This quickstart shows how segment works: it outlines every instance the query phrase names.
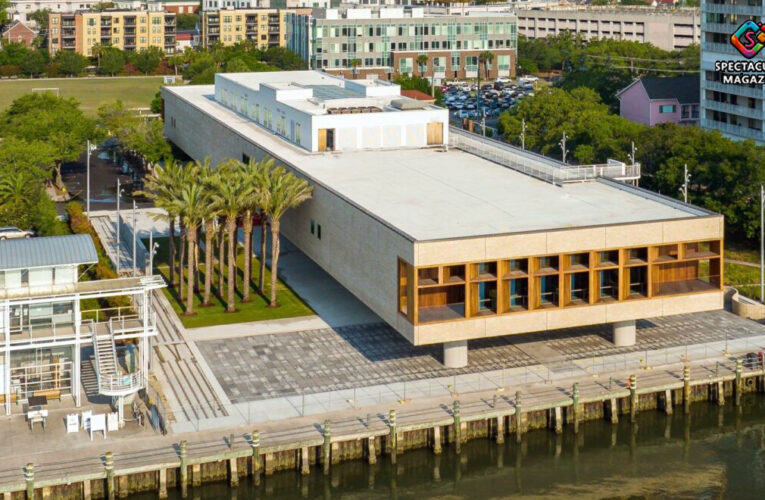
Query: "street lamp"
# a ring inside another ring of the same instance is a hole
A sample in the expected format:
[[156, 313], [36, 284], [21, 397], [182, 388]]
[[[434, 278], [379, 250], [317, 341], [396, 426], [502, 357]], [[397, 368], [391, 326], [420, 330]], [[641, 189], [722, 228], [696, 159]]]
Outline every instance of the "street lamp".
[[96, 145], [91, 144], [90, 140], [88, 139], [86, 149], [86, 186], [87, 184], [86, 193], [86, 212], [88, 220], [90, 219], [90, 161], [91, 153], [97, 149]]
[[149, 242], [149, 270], [148, 274], [149, 276], [153, 275], [153, 259], [156, 254], [159, 247], [159, 243], [153, 241], [153, 231], [150, 231]]
[[683, 193], [684, 203], [688, 203], [688, 187], [691, 176], [688, 171], [687, 164], [685, 164], [684, 167], [683, 181], [683, 185], [678, 189]]
[[116, 257], [115, 262], [116, 272], [119, 277], [120, 265], [120, 198], [124, 191], [120, 186], [120, 180], [118, 177], [117, 181], [116, 200], [116, 232], [115, 236], [116, 246]]

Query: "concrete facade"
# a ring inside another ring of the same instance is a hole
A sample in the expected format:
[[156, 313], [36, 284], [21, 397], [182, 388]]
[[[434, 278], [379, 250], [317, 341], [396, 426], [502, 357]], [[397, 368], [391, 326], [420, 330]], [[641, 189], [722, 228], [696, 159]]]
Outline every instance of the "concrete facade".
[[[608, 323], [722, 308], [721, 276], [712, 271], [709, 285], [687, 288], [684, 280], [676, 291], [662, 292], [604, 302], [591, 299], [583, 305], [534, 306], [531, 310], [493, 314], [466, 313], [465, 317], [431, 322], [416, 320], [416, 314], [399, 312], [401, 261], [415, 272], [405, 279], [416, 289], [417, 270], [435, 266], [473, 266], [483, 262], [548, 255], [565, 256], [582, 252], [594, 256], [609, 249], [660, 246], [682, 250], [673, 260], [693, 259], [697, 241], [716, 242], [699, 256], [710, 256], [716, 267], [721, 259], [719, 245], [723, 232], [723, 217], [613, 181], [600, 180], [548, 188], [546, 183], [461, 151], [422, 148], [409, 151], [364, 151], [328, 154], [311, 153], [292, 144], [212, 99], [217, 90], [210, 86], [190, 88], [164, 87], [166, 136], [195, 160], [209, 156], [213, 164], [229, 157], [237, 159], [271, 157], [315, 186], [313, 198], [285, 216], [281, 229], [287, 238], [411, 343], [421, 345]], [[551, 210], [541, 213], [522, 202], [500, 213], [494, 211], [503, 199], [517, 199], [526, 192]], [[570, 199], [593, 195], [601, 207], [598, 213], [570, 204]], [[405, 191], [406, 186], [423, 186], [436, 177], [435, 191]], [[444, 187], [453, 183], [456, 188], [477, 198], [460, 198]], [[497, 216], [511, 229], [498, 232], [499, 223], [490, 219]], [[661, 259], [653, 255], [654, 273], [659, 273]], [[406, 307], [415, 310], [417, 289]], [[424, 176], [405, 177], [413, 169]], [[487, 203], [479, 212], [471, 205]], [[465, 169], [471, 170], [470, 180], [464, 176]], [[495, 200], [490, 184], [497, 188]], [[455, 216], [462, 212], [465, 222]], [[492, 201], [479, 202], [481, 196]]]
[[701, 31], [701, 16], [698, 10], [688, 9], [683, 10], [673, 9], [633, 8], [635, 9], [619, 8], [555, 9], [533, 10], [520, 8], [515, 11], [518, 19], [518, 33], [530, 38], [542, 38], [568, 31], [582, 36], [586, 39], [611, 38], [652, 44], [667, 51], [682, 49], [700, 41]]
[[[426, 16], [422, 8], [384, 7], [378, 8], [315, 9], [310, 14], [290, 13], [287, 17], [289, 37], [287, 46], [306, 60], [310, 69], [318, 69], [348, 77], [367, 77], [390, 78], [399, 74], [409, 74], [432, 77], [437, 81], [447, 78], [473, 78], [487, 71], [489, 78], [514, 77], [515, 71], [517, 38], [515, 17], [511, 14], [460, 16]], [[479, 64], [479, 55], [486, 50], [491, 50], [495, 59], [486, 66]], [[427, 63], [421, 66], [417, 61], [420, 54], [428, 57]]]
[[[760, 2], [738, 2], [730, 0], [702, 1], [701, 82], [700, 126], [707, 129], [718, 130], [727, 137], [740, 140], [752, 139], [759, 144], [765, 144], [765, 134], [762, 129], [765, 118], [765, 86], [753, 84], [725, 84], [722, 80], [722, 73], [715, 70], [715, 62], [720, 61], [748, 61], [730, 42], [731, 36], [746, 19], [753, 19], [759, 23], [765, 16], [765, 6]], [[755, 61], [761, 58], [761, 54], [750, 60]]]

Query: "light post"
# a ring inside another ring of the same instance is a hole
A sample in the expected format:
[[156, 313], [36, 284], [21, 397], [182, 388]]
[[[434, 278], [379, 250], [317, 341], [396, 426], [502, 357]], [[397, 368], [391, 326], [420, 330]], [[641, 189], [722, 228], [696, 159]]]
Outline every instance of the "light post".
[[136, 212], [136, 204], [135, 200], [132, 200], [132, 209], [133, 207], [132, 216], [132, 244], [133, 246], [132, 251], [133, 277], [137, 277], [137, 265], [136, 261], [137, 253], [137, 235]]
[[88, 220], [90, 219], [90, 161], [91, 153], [97, 149], [96, 146], [91, 144], [92, 143], [88, 139], [86, 149], [86, 208], [86, 212]]
[[525, 119], [522, 119], [522, 128], [520, 136], [522, 150], [525, 150], [525, 144], [526, 126]]
[[565, 130], [563, 133], [562, 139], [559, 143], [560, 148], [561, 146], [562, 156], [562, 160], [563, 164], [566, 164], [566, 159], [568, 152], [566, 148], [566, 142], [567, 138]]
[[150, 231], [150, 240], [149, 245], [150, 249], [149, 254], [149, 276], [153, 275], [153, 259], [156, 254], [160, 244], [153, 241], [153, 231]]
[[116, 246], [116, 257], [115, 262], [116, 272], [119, 277], [120, 265], [120, 198], [123, 191], [120, 186], [120, 181], [118, 177], [117, 181], [116, 202], [116, 232], [115, 236]]
[[688, 187], [691, 176], [688, 171], [687, 164], [684, 165], [683, 184], [679, 190], [683, 193], [684, 203], [688, 203]]

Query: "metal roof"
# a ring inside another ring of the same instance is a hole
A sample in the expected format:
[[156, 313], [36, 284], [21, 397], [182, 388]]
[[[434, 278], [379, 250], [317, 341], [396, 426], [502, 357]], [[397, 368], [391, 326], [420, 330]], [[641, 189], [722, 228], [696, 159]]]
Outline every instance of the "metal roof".
[[93, 242], [90, 235], [66, 235], [60, 236], [43, 237], [24, 239], [13, 239], [0, 241], [0, 270], [11, 270], [79, 264], [92, 264], [98, 262], [98, 256]]
[[348, 98], [357, 98], [366, 97], [362, 94], [350, 89], [334, 85], [325, 85], [309, 84], [304, 87], [313, 89], [313, 96], [323, 101]]

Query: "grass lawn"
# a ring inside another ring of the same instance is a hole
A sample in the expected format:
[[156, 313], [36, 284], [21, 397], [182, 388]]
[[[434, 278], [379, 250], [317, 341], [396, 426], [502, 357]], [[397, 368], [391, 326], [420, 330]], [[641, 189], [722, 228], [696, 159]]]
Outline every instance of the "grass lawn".
[[0, 112], [11, 104], [13, 100], [24, 94], [31, 92], [34, 88], [59, 88], [59, 96], [67, 98], [74, 97], [81, 103], [81, 108], [86, 115], [94, 117], [99, 106], [104, 103], [122, 100], [127, 107], [149, 107], [152, 99], [163, 83], [163, 77], [158, 77], [90, 78], [14, 80], [0, 80]]
[[[236, 301], [237, 313], [225, 313], [227, 287], [223, 291], [224, 299], [219, 296], [217, 285], [218, 280], [217, 271], [212, 276], [212, 305], [208, 307], [201, 307], [202, 296], [204, 288], [204, 253], [200, 252], [201, 269], [200, 276], [200, 292], [195, 293], [194, 302], [195, 316], [184, 316], [186, 293], [181, 300], [176, 289], [169, 286], [163, 290], [186, 328], [193, 328], [218, 325], [266, 320], [306, 316], [314, 314], [313, 310], [307, 305], [288, 287], [279, 279], [277, 283], [279, 308], [268, 308], [268, 298], [260, 296], [256, 290], [257, 281], [260, 263], [258, 259], [253, 259], [253, 277], [251, 302], [241, 303], [243, 284], [243, 249], [239, 246], [237, 259], [239, 266], [237, 274]], [[156, 238], [155, 242], [160, 243], [155, 260], [155, 268], [169, 284], [169, 238]], [[267, 268], [265, 277], [266, 281], [266, 294], [270, 294], [270, 273]], [[145, 247], [149, 247], [148, 240], [144, 240]]]
[[760, 256], [759, 248], [751, 248], [751, 247], [736, 243], [727, 243], [725, 249], [725, 258], [728, 259], [750, 262], [759, 264]]
[[745, 296], [759, 300], [760, 289], [759, 285], [760, 279], [760, 268], [728, 263], [724, 263], [725, 284], [736, 288]]

